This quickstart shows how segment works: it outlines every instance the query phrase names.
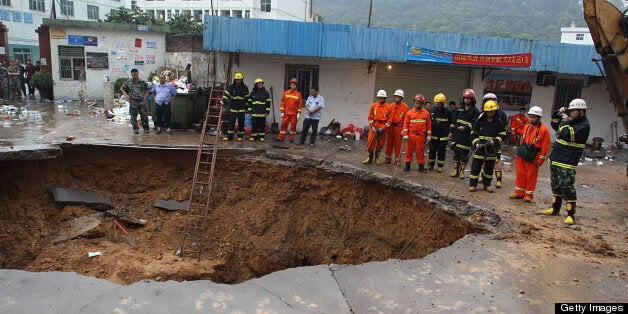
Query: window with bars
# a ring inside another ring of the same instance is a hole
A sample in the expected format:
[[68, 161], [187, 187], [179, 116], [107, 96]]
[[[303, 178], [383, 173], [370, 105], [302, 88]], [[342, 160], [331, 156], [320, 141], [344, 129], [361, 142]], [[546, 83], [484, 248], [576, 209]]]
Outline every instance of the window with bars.
[[58, 46], [59, 50], [60, 79], [68, 81], [78, 81], [85, 80], [85, 54], [84, 47], [64, 46]]
[[99, 7], [97, 6], [87, 4], [87, 13], [88, 19], [97, 20], [99, 19]]
[[264, 12], [271, 12], [271, 0], [260, 0], [261, 6], [261, 11]]
[[38, 11], [45, 12], [45, 4], [44, 0], [29, 0], [29, 9], [32, 10]]
[[298, 82], [297, 89], [301, 93], [304, 103], [307, 98], [309, 94], [310, 88], [313, 86], [318, 86], [319, 70], [319, 66], [315, 65], [302, 65], [286, 64], [286, 89], [290, 88], [289, 87], [288, 83], [291, 78], [297, 78]]
[[202, 21], [203, 11], [201, 10], [193, 10], [193, 16], [194, 20], [200, 22]]
[[13, 48], [13, 56], [20, 61], [20, 64], [25, 64], [25, 63], [27, 59], [31, 59], [31, 49], [29, 48], [19, 48], [15, 47], [17, 48]]
[[576, 40], [584, 40], [584, 34], [576, 34]]
[[246, 18], [250, 18], [250, 10], [245, 10], [245, 16], [244, 17]]
[[0, 5], [5, 6], [11, 6], [11, 0], [0, 0]]
[[557, 110], [561, 107], [567, 107], [570, 101], [576, 98], [580, 98], [581, 97], [583, 81], [579, 80], [562, 79], [558, 78], [556, 82], [556, 86], [554, 102], [552, 107], [553, 111]]
[[242, 10], [233, 10], [232, 12], [232, 16], [238, 18], [242, 18]]
[[74, 1], [72, 0], [59, 0], [61, 14], [64, 15], [70, 16], [74, 16]]

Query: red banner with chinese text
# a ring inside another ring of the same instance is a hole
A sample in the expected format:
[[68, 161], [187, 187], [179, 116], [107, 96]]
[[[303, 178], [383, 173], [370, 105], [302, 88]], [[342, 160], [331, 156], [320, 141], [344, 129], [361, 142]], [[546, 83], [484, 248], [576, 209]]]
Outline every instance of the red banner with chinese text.
[[453, 53], [453, 64], [477, 65], [488, 66], [520, 67], [529, 67], [532, 63], [532, 53], [512, 54], [488, 55]]

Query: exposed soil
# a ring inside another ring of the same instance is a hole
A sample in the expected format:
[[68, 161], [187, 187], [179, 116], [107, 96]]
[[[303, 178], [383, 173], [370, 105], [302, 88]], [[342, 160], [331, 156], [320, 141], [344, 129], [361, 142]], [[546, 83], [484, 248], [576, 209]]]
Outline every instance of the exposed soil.
[[[286, 268], [327, 263], [357, 264], [375, 260], [419, 258], [451, 244], [466, 234], [478, 231], [464, 221], [440, 211], [418, 197], [372, 182], [367, 182], [336, 174], [263, 162], [261, 158], [248, 157], [222, 159], [218, 162], [205, 252], [201, 260], [174, 255], [181, 243], [186, 211], [170, 212], [152, 207], [157, 199], [185, 200], [189, 198], [196, 152], [184, 151], [97, 147], [64, 149], [64, 157], [52, 160], [0, 162], [0, 267], [22, 269], [30, 271], [68, 271], [127, 284], [143, 279], [152, 279], [157, 281], [210, 279], [216, 282], [236, 283]], [[131, 215], [149, 221], [145, 227], [125, 226], [138, 245], [131, 249], [109, 216], [97, 228], [82, 236], [54, 244], [54, 240], [59, 233], [71, 229], [73, 219], [96, 213], [94, 209], [82, 205], [62, 206], [55, 203], [49, 191], [53, 186], [93, 191], [111, 197], [116, 208]], [[88, 252], [102, 252], [101, 256], [89, 258]]]

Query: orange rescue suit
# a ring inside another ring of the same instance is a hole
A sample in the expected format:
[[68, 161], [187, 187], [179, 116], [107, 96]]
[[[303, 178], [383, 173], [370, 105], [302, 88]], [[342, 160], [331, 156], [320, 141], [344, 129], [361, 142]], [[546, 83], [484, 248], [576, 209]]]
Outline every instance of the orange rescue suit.
[[[370, 152], [376, 149], [382, 149], [384, 146], [386, 138], [386, 129], [388, 125], [388, 121], [389, 115], [390, 105], [384, 102], [383, 104], [378, 101], [372, 104], [369, 110], [368, 118], [369, 124], [370, 129], [367, 141], [367, 151]], [[382, 129], [382, 132], [380, 134], [376, 134], [373, 130], [373, 128], [377, 129]], [[377, 137], [377, 143], [375, 142]]]
[[393, 149], [395, 153], [395, 162], [396, 164], [400, 162], [403, 135], [402, 133], [405, 116], [409, 109], [408, 105], [404, 102], [398, 103], [394, 102], [389, 105], [389, 118], [388, 122], [390, 126], [387, 133], [387, 142], [385, 154], [385, 162], [391, 162]]
[[[534, 142], [534, 144], [539, 150], [535, 159], [533, 162], [528, 162], [517, 156], [516, 159], [516, 170], [517, 172], [515, 186], [515, 194], [519, 197], [532, 199], [537, 181], [539, 168], [545, 161], [550, 148], [550, 134], [548, 128], [543, 124], [539, 122], [539, 124], [535, 125], [528, 123], [524, 130], [522, 141], [523, 144], [530, 144]], [[535, 142], [537, 131], [538, 129], [538, 137]]]
[[511, 136], [515, 141], [515, 143], [517, 139], [521, 137], [524, 132], [525, 125], [529, 123], [529, 118], [524, 115], [520, 114], [519, 114], [512, 116], [511, 125]]
[[278, 140], [283, 141], [287, 132], [288, 128], [288, 124], [290, 124], [290, 131], [289, 140], [293, 141], [296, 134], [297, 114], [301, 113], [302, 109], [302, 97], [300, 92], [296, 90], [292, 91], [293, 90], [289, 89], [284, 91], [280, 105], [280, 109], [281, 113], [284, 113], [282, 120], [279, 137], [278, 135]]
[[419, 109], [413, 108], [407, 112], [404, 120], [403, 129], [404, 135], [409, 136], [408, 141], [406, 144], [406, 153], [405, 162], [411, 162], [414, 154], [416, 151], [416, 159], [419, 164], [425, 164], [424, 150], [427, 136], [431, 136], [431, 116], [429, 112], [423, 108]]

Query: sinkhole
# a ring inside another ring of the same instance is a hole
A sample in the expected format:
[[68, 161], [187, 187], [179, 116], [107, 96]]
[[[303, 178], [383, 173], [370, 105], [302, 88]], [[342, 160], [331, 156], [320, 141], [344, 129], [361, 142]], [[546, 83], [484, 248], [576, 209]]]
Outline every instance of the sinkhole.
[[[435, 205], [408, 191], [351, 176], [305, 167], [292, 166], [260, 156], [239, 156], [219, 157], [216, 170], [204, 252], [201, 260], [175, 254], [180, 245], [186, 215], [186, 211], [165, 211], [152, 206], [159, 199], [184, 201], [189, 198], [196, 155], [196, 151], [94, 146], [78, 146], [63, 149], [63, 155], [55, 159], [0, 161], [0, 267], [7, 269], [19, 269], [36, 272], [51, 271], [74, 272], [128, 285], [144, 278], [158, 281], [211, 280], [215, 282], [233, 284], [288, 268], [321, 264], [355, 264], [392, 259], [416, 259], [450, 245], [465, 234], [485, 232], [453, 214], [437, 209]], [[49, 190], [55, 187], [92, 191], [111, 198], [116, 210], [147, 221], [144, 227], [125, 226], [137, 247], [131, 247], [110, 217], [100, 217], [97, 226], [74, 237], [58, 241], [59, 234], [72, 229], [77, 220], [89, 216], [99, 215], [97, 210], [83, 205], [61, 205], [56, 203]], [[90, 252], [99, 252], [100, 256], [88, 257]]]

